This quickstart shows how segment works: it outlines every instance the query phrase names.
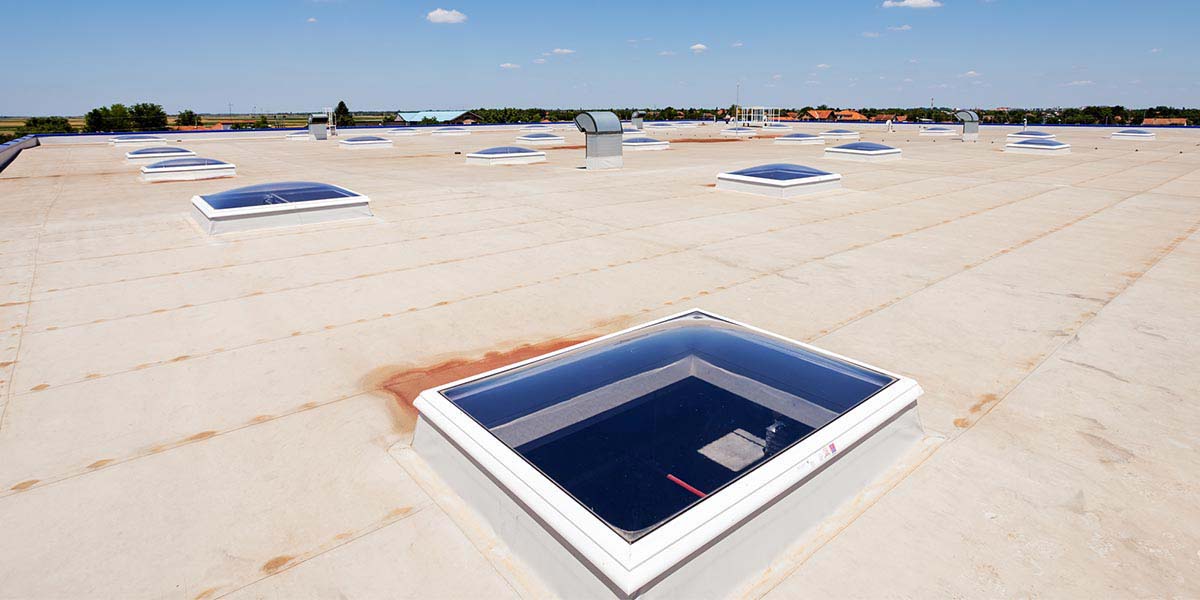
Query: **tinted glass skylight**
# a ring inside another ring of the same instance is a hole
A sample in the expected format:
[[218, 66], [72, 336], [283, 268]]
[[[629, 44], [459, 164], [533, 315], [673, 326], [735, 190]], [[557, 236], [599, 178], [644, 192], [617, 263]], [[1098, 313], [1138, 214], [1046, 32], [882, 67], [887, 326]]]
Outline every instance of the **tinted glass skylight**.
[[502, 146], [500, 147], [493, 147], [478, 151], [474, 154], [489, 155], [519, 154], [524, 153], [533, 153], [537, 151], [526, 148], [514, 146]]
[[855, 142], [838, 146], [836, 148], [841, 149], [863, 151], [893, 150], [893, 147], [882, 144], [871, 142]]
[[813, 138], [817, 137], [816, 135], [805, 133], [794, 133], [781, 136], [784, 138]]
[[344, 141], [351, 142], [385, 142], [389, 141], [384, 138], [376, 136], [359, 136], [355, 137], [349, 138]]
[[932, 127], [929, 127], [925, 129], [928, 131], [950, 131], [950, 128], [946, 127], [936, 126]]
[[538, 139], [556, 138], [560, 137], [550, 133], [531, 133], [520, 137], [531, 139]]
[[148, 155], [171, 154], [176, 154], [189, 153], [190, 151], [186, 149], [177, 147], [150, 147], [148, 148], [143, 148], [131, 151], [129, 155]]
[[1040, 137], [1047, 137], [1051, 135], [1051, 134], [1045, 132], [1032, 130], [1028, 130], [1011, 134], [1017, 136]]
[[742, 126], [737, 126], [733, 127], [729, 127], [724, 130], [731, 131], [746, 131], [751, 130], [751, 128]]
[[853, 131], [845, 129], [834, 129], [824, 132], [826, 133], [841, 134], [854, 133]]
[[233, 189], [200, 197], [214, 209], [226, 209], [341, 198], [358, 196], [347, 190], [328, 184], [312, 182], [277, 182]]
[[1013, 145], [1027, 146], [1056, 147], [1066, 145], [1065, 143], [1056, 140], [1044, 139], [1030, 139], [1017, 142]]
[[154, 162], [146, 167], [150, 169], [209, 166], [220, 166], [230, 164], [223, 161], [215, 159], [196, 157], [189, 157], [187, 158], [180, 158]]
[[824, 176], [830, 173], [817, 169], [801, 165], [782, 163], [776, 163], [752, 167], [731, 172], [730, 174], [784, 181]]
[[625, 139], [623, 143], [635, 144], [644, 143], [661, 143], [661, 141], [653, 138], [645, 137], [638, 137], [634, 138]]
[[442, 391], [443, 395], [627, 540], [636, 540], [767, 461], [892, 383], [892, 377], [819, 354], [719, 319], [694, 313]]
[[1148, 135], [1151, 133], [1147, 130], [1133, 129], [1120, 130], [1119, 133], [1125, 134], [1142, 135]]
[[437, 130], [440, 131], [463, 131], [466, 130], [462, 127], [442, 127]]
[[118, 136], [112, 139], [118, 140], [125, 141], [142, 141], [161, 140], [162, 138], [156, 136], [146, 135], [124, 135]]

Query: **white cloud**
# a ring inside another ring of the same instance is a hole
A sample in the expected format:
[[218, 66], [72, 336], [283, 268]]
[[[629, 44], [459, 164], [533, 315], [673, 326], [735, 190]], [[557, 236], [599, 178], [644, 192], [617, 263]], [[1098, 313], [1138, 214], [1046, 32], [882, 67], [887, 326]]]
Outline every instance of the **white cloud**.
[[520, 69], [520, 64], [508, 63], [506, 62], [499, 65], [500, 68], [505, 69]]
[[533, 60], [534, 65], [535, 64], [543, 64], [547, 62], [548, 61], [544, 58], [538, 58]]
[[468, 16], [457, 10], [453, 9], [447, 10], [442, 8], [438, 8], [426, 14], [426, 18], [430, 23], [445, 24], [457, 24], [465, 22]]
[[311, 17], [307, 19], [308, 24], [309, 23], [314, 23], [318, 22], [316, 18], [315, 17]]
[[1075, 80], [1064, 84], [1070, 86], [1089, 86], [1095, 83], [1091, 80]]
[[861, 35], [866, 38], [876, 38], [880, 37], [880, 33], [876, 32], [863, 32]]
[[830, 65], [828, 64], [823, 63], [816, 65], [817, 70], [818, 69], [829, 69]]
[[808, 80], [804, 82], [807, 85], [819, 85], [821, 82], [817, 80]]
[[775, 74], [771, 76], [773, 80], [780, 80], [784, 77], [780, 74]]
[[689, 47], [690, 51], [696, 54], [702, 53], [708, 50], [707, 46], [701, 43], [696, 43]]
[[980, 76], [980, 73], [973, 70], [969, 70], [964, 73], [960, 74], [959, 77], [968, 78], [975, 78]]
[[673, 51], [668, 50], [664, 50], [659, 52], [659, 56], [674, 56], [676, 53]]
[[914, 80], [911, 78], [906, 78], [902, 80], [904, 84], [905, 83], [913, 83]]
[[731, 44], [731, 47], [735, 48], [739, 48], [744, 46], [743, 42], [738, 41]]
[[561, 55], [565, 55], [574, 54], [576, 51], [572, 49], [556, 48], [551, 51], [552, 54]]
[[932, 8], [941, 7], [942, 3], [938, 0], [885, 0], [882, 5], [883, 8]]
[[913, 28], [907, 24], [897, 26], [891, 26], [887, 27], [888, 30], [893, 31], [909, 31]]
[[915, 58], [910, 58], [908, 61], [909, 64], [918, 64], [919, 62], [919, 60]]
[[1150, 48], [1150, 53], [1154, 54], [1161, 53], [1163, 49], [1159, 48], [1152, 48], [1151, 50]]

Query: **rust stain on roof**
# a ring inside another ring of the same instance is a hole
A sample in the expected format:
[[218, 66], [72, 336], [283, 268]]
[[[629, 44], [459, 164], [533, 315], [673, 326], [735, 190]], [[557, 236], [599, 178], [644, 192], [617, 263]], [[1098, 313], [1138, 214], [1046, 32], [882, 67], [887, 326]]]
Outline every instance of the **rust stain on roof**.
[[536, 343], [524, 344], [507, 350], [490, 352], [478, 358], [465, 357], [448, 359], [432, 364], [413, 367], [384, 367], [373, 370], [363, 380], [363, 387], [369, 391], [382, 390], [393, 396], [400, 411], [400, 429], [405, 432], [411, 431], [415, 424], [417, 413], [413, 403], [419, 394], [424, 390], [545, 354], [586, 341], [595, 336], [558, 338]]
[[36, 479], [29, 480], [23, 481], [12, 486], [10, 489], [14, 491], [23, 491], [28, 489], [40, 482], [40, 480]]
[[290, 563], [295, 558], [290, 555], [281, 555], [271, 559], [262, 565], [261, 571], [266, 574], [274, 574]]

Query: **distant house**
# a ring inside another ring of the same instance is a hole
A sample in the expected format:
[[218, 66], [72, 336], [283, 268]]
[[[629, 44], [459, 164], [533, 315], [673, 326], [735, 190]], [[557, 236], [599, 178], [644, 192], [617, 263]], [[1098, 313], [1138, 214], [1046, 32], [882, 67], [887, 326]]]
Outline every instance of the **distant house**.
[[1149, 118], [1144, 118], [1141, 125], [1152, 126], [1187, 126], [1188, 122], [1186, 118], [1156, 118], [1153, 117]]
[[402, 125], [410, 125], [419, 124], [428, 119], [432, 119], [440, 123], [449, 123], [459, 125], [478, 123], [482, 119], [472, 111], [452, 110], [427, 110], [422, 111], [396, 112], [396, 123]]
[[856, 111], [846, 109], [848, 110], [839, 110], [834, 113], [835, 120], [840, 121], [868, 121], [869, 119], [864, 115]]
[[890, 114], [884, 113], [886, 114], [877, 114], [869, 119], [873, 122], [884, 122], [888, 121], [899, 122], [905, 122], [907, 118], [906, 115]]
[[823, 110], [811, 109], [806, 111], [805, 115], [802, 118], [802, 120], [809, 121], [813, 120], [822, 121], [830, 120], [834, 112], [833, 110]]

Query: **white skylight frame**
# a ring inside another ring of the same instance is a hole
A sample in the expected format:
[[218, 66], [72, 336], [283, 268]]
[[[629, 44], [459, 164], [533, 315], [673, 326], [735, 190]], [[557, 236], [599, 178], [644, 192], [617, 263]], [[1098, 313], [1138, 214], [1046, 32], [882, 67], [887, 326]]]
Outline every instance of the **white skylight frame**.
[[1122, 131], [1118, 131], [1110, 134], [1110, 139], [1123, 140], [1146, 141], [1151, 141], [1156, 140], [1156, 133], [1152, 131], [1145, 131], [1137, 133], [1131, 133]]
[[[465, 452], [613, 584], [627, 594], [634, 593], [722, 535], [810, 475], [844, 448], [849, 448], [889, 420], [915, 404], [922, 391], [914, 380], [700, 309], [690, 309], [575, 345], [423, 391], [414, 403], [419, 413]], [[892, 377], [895, 381], [830, 423], [637, 540], [630, 543], [443, 395], [444, 390], [583, 348], [693, 313], [698, 313], [801, 348], [817, 354], [842, 361]]]
[[124, 153], [127, 160], [141, 162], [166, 160], [174, 158], [185, 158], [197, 156], [195, 152], [183, 148], [173, 147], [177, 151], [140, 154], [134, 154], [135, 150]]
[[376, 148], [391, 147], [395, 144], [392, 140], [384, 138], [379, 139], [363, 140], [345, 139], [339, 140], [339, 145], [346, 148]]
[[1045, 132], [1040, 132], [1040, 134], [1031, 134], [1026, 131], [1020, 131], [1007, 134], [1007, 138], [1028, 139], [1046, 139], [1051, 140], [1057, 138], [1056, 134]]
[[[517, 142], [535, 145], [545, 145], [556, 144], [565, 142], [565, 137], [552, 134], [552, 137], [531, 137], [528, 135], [521, 135], [514, 138]], [[550, 133], [545, 131], [534, 131], [533, 133]]]
[[354, 195], [326, 199], [242, 207], [223, 209], [215, 209], [204, 200], [201, 195], [194, 195], [191, 200], [192, 205], [210, 220], [218, 220], [244, 216], [278, 214], [316, 209], [356, 206], [362, 205], [369, 207], [369, 197], [345, 188], [337, 187]]
[[861, 140], [861, 132], [855, 131], [841, 132], [825, 131], [818, 134], [821, 137], [825, 139], [848, 140]]
[[831, 147], [826, 147], [824, 151], [826, 155], [835, 154], [861, 156], [871, 157], [888, 156], [898, 156], [902, 155], [902, 149], [894, 147], [890, 147], [886, 149], [866, 150], [843, 148], [835, 146]]

